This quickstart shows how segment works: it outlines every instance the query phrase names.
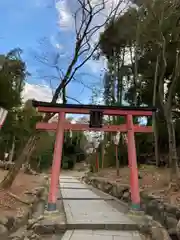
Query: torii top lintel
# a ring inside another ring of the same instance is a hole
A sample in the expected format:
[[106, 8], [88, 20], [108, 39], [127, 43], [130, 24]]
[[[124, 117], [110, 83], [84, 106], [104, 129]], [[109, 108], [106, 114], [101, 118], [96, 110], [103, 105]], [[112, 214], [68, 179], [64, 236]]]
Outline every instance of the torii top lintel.
[[62, 111], [66, 113], [85, 114], [89, 114], [91, 110], [98, 110], [103, 112], [103, 115], [125, 115], [144, 116], [151, 116], [153, 112], [157, 112], [157, 108], [153, 107], [135, 107], [129, 106], [114, 106], [96, 105], [92, 105], [72, 104], [63, 104], [53, 103], [38, 101], [33, 100], [32, 103], [33, 106], [38, 108], [39, 113], [40, 112], [45, 112], [58, 113]]

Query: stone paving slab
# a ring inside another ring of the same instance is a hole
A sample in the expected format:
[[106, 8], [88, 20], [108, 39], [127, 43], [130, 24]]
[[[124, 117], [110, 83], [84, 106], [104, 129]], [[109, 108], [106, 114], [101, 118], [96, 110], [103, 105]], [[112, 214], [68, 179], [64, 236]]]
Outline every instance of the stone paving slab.
[[79, 180], [78, 180], [74, 178], [60, 178], [60, 181], [63, 183], [79, 183]]
[[77, 184], [78, 182], [71, 180], [73, 181], [64, 181], [61, 183], [66, 183], [69, 184], [67, 183], [72, 184]]
[[64, 202], [64, 206], [68, 223], [100, 223], [109, 224], [107, 223], [113, 224], [111, 223], [133, 224], [133, 222], [127, 217], [123, 214], [119, 212], [115, 209], [108, 205], [105, 201], [101, 200], [93, 200], [95, 201], [87, 200], [88, 201], [80, 200], [67, 200], [65, 201]]
[[[122, 224], [135, 225], [135, 223], [122, 213], [105, 202], [106, 201], [100, 200], [92, 200], [94, 201], [88, 200], [84, 201], [83, 198], [89, 197], [93, 198], [93, 197], [98, 199], [99, 196], [91, 191], [90, 189], [81, 190], [67, 189], [61, 189], [61, 193], [63, 198], [70, 198], [72, 197], [73, 199], [76, 197], [81, 198], [82, 196], [82, 200], [67, 200], [64, 201], [64, 207], [66, 214], [67, 222], [70, 224]], [[63, 184], [60, 178], [60, 186], [64, 185]], [[84, 186], [81, 182], [77, 180], [79, 183], [79, 185]], [[68, 180], [72, 180], [72, 177], [71, 179]]]
[[138, 232], [137, 233], [138, 226], [126, 215], [110, 205], [107, 200], [112, 198], [108, 196], [100, 196], [78, 180], [74, 178], [70, 177], [66, 179], [60, 179], [60, 186], [67, 222], [67, 230], [62, 239], [63, 240], [92, 240], [90, 239], [97, 240], [142, 240]]
[[66, 187], [61, 187], [61, 189], [89, 189], [86, 187], [76, 187], [70, 186], [72, 187], [68, 187], [64, 186]]
[[61, 188], [76, 188], [87, 189], [87, 186], [84, 185], [79, 182], [61, 182], [60, 184]]
[[134, 232], [118, 231], [108, 231], [94, 230], [96, 231], [90, 230], [73, 230], [71, 231], [67, 231], [64, 235], [62, 239], [63, 240], [93, 240], [91, 239], [96, 240], [141, 240], [141, 238], [138, 232]]
[[81, 199], [85, 198], [89, 198], [100, 199], [100, 197], [98, 196], [90, 190], [88, 189], [67, 189], [61, 188], [61, 191], [63, 198], [79, 198], [77, 199], [81, 198]]
[[[108, 201], [112, 201], [115, 199], [111, 198], [99, 198], [101, 197], [93, 198], [95, 197], [91, 198], [85, 197], [86, 198], [79, 197], [81, 198], [76, 197], [72, 198], [74, 197], [66, 197], [68, 198], [63, 198], [63, 200], [82, 200], [83, 198], [84, 202], [86, 200], [101, 200]], [[57, 199], [57, 200], [61, 200], [61, 197], [60, 197], [58, 198]]]

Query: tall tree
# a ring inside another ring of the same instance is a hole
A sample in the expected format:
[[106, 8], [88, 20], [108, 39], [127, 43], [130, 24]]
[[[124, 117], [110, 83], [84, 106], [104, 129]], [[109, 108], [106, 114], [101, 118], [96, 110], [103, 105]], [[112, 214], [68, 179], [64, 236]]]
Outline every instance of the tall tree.
[[[125, 74], [123, 79], [126, 86], [126, 99], [131, 104], [147, 104], [151, 105], [156, 102], [156, 104], [159, 108], [160, 112], [158, 116], [158, 120], [165, 119], [168, 132], [169, 146], [169, 161], [172, 172], [172, 178], [177, 177], [179, 173], [177, 163], [176, 141], [175, 136], [175, 126], [176, 121], [172, 109], [178, 108], [177, 102], [179, 96], [177, 92], [179, 84], [179, 30], [179, 1], [169, 1], [156, 0], [154, 1], [143, 1], [143, 3], [138, 2], [140, 6], [139, 8], [131, 8], [123, 15], [117, 18], [115, 22], [108, 24], [104, 32], [101, 36], [100, 43], [102, 54], [106, 56], [108, 61], [111, 65], [118, 61], [119, 63], [118, 56], [114, 53], [118, 53], [120, 48], [124, 48], [126, 52], [129, 52], [130, 60], [128, 61], [129, 72]], [[114, 71], [111, 69], [108, 74], [114, 75]], [[162, 125], [162, 121], [158, 126]], [[115, 81], [114, 76], [112, 81]]]
[[[119, 1], [116, 5], [112, 4], [111, 9], [105, 19], [101, 24], [94, 22], [95, 18], [104, 10], [108, 1], [102, 0], [100, 2], [85, 0], [78, 0], [79, 7], [75, 14], [75, 34], [76, 32], [74, 47], [74, 53], [66, 70], [62, 74], [61, 70], [57, 64], [59, 56], [57, 53], [54, 63], [54, 67], [60, 70], [59, 83], [53, 95], [51, 103], [55, 103], [58, 99], [60, 94], [67, 85], [71, 82], [75, 75], [78, 70], [92, 57], [98, 46], [100, 42], [98, 42], [93, 46], [91, 46], [92, 38], [110, 19], [115, 17], [121, 6], [124, 1]], [[21, 165], [25, 162], [27, 153], [31, 154], [35, 148], [36, 144], [39, 139], [39, 134], [35, 133], [28, 140], [26, 145], [25, 145], [24, 149], [19, 155], [16, 161], [17, 165], [14, 169], [16, 168], [16, 174]], [[12, 183], [16, 176], [11, 170], [3, 181], [0, 187], [9, 187]], [[44, 121], [48, 121], [51, 117], [51, 115], [47, 114], [44, 119]]]
[[[179, 11], [180, 5], [179, 1], [162, 1], [158, 0], [153, 3], [146, 5], [146, 14], [144, 18], [142, 23], [142, 27], [144, 50], [144, 54], [143, 59], [149, 56], [148, 62], [149, 60], [155, 67], [158, 63], [159, 69], [157, 75], [159, 88], [158, 89], [159, 98], [161, 106], [166, 122], [168, 131], [169, 147], [169, 161], [171, 168], [171, 178], [173, 179], [179, 177], [178, 163], [177, 160], [176, 142], [173, 115], [172, 109], [174, 104], [176, 93], [176, 89], [180, 74], [179, 69], [180, 65], [179, 46], [180, 48], [179, 35], [180, 31], [179, 24]], [[157, 63], [157, 57], [155, 57], [158, 53], [160, 59]], [[151, 26], [151, 31], [147, 32], [147, 28]], [[167, 84], [167, 89], [164, 88]], [[148, 53], [148, 47], [150, 51]]]
[[13, 108], [13, 107], [17, 107], [21, 105], [21, 94], [23, 90], [24, 85], [24, 81], [27, 74], [26, 67], [25, 63], [22, 61], [21, 56], [22, 51], [19, 49], [14, 49], [7, 54], [5, 55], [0, 55], [0, 102], [1, 106], [9, 110]]
[[27, 75], [26, 66], [24, 62], [22, 61], [21, 56], [22, 51], [19, 49], [15, 49], [4, 55], [0, 55], [0, 106], [8, 110], [8, 115], [1, 131], [0, 143], [1, 145], [1, 155], [3, 158], [4, 152], [9, 152], [11, 148], [11, 157], [13, 156], [14, 150], [14, 143], [15, 139], [14, 138], [16, 119], [16, 114], [19, 110], [21, 106], [22, 100], [22, 92], [24, 88], [24, 82]]

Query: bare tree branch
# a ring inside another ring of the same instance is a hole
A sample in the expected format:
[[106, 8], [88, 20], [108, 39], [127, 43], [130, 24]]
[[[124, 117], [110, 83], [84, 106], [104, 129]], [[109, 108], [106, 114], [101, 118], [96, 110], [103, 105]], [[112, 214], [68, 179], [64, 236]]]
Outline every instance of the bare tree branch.
[[67, 96], [65, 97], [76, 102], [79, 104], [83, 104], [81, 102], [76, 99], [72, 97]]
[[[116, 17], [117, 13], [124, 11], [124, 8], [120, 10], [121, 5], [125, 1], [120, 0], [116, 5], [112, 4], [109, 14], [105, 17], [104, 21], [100, 24], [96, 24], [95, 21], [96, 17], [103, 12], [110, 0], [101, 0], [96, 2], [89, 0], [77, 0], [79, 4], [79, 7], [75, 13], [74, 17], [75, 27], [76, 39], [74, 47], [74, 52], [71, 60], [65, 72], [59, 66], [58, 62], [60, 57], [61, 57], [59, 53], [55, 56], [53, 63], [49, 65], [54, 68], [57, 72], [59, 77], [60, 82], [55, 91], [51, 102], [56, 102], [58, 98], [60, 93], [74, 78], [76, 73], [93, 55], [99, 46], [99, 41], [92, 45], [93, 38], [98, 31], [102, 28], [111, 20]], [[47, 66], [48, 58], [43, 55], [44, 59], [38, 59], [42, 64], [44, 61]], [[79, 56], [82, 58], [80, 63], [78, 63]]]

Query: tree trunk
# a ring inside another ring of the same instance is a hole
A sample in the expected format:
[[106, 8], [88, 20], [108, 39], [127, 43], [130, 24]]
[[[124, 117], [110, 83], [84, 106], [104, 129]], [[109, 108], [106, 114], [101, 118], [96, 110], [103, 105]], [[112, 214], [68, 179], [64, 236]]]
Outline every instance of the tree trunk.
[[[153, 113], [152, 119], [153, 131], [154, 135], [154, 139], [155, 143], [154, 144], [155, 152], [156, 166], [159, 166], [160, 163], [159, 148], [158, 142], [159, 136], [157, 125], [157, 114], [155, 113]], [[158, 55], [156, 60], [156, 64], [154, 80], [153, 98], [153, 106], [155, 106], [157, 101], [156, 102], [157, 98], [157, 88], [158, 78], [159, 62], [159, 55]]]
[[159, 146], [158, 141], [159, 137], [157, 125], [157, 118], [156, 113], [153, 113], [153, 122], [152, 120], [153, 125], [154, 141], [155, 154], [156, 164], [157, 168], [160, 164], [160, 160], [159, 151]]
[[30, 162], [32, 154], [32, 152], [34, 149], [35, 145], [33, 145], [32, 148], [33, 148], [31, 152], [30, 150], [26, 157], [24, 167], [24, 173], [32, 173], [33, 171], [31, 168]]
[[9, 171], [5, 178], [4, 179], [0, 184], [0, 188], [6, 189], [11, 187], [11, 186], [19, 171], [22, 166], [22, 164], [26, 161], [26, 157], [30, 155], [33, 151], [36, 145], [38, 138], [37, 136], [31, 136], [28, 141], [24, 149], [23, 150], [22, 155], [21, 153], [19, 157], [16, 161], [16, 162]]
[[40, 155], [37, 166], [37, 171], [39, 171], [40, 173], [41, 168], [40, 170], [41, 161], [41, 157]]
[[[30, 136], [27, 142], [22, 150], [17, 156], [19, 156], [16, 160], [14, 166], [10, 169], [8, 173], [0, 184], [0, 188], [7, 188], [11, 187], [12, 184], [22, 166], [26, 161], [28, 155], [28, 158], [30, 158], [36, 146], [39, 139], [39, 133], [35, 133], [34, 135]], [[44, 122], [47, 122], [52, 116], [52, 115], [47, 113], [43, 119]]]
[[115, 145], [116, 161], [116, 175], [118, 178], [120, 174], [119, 169], [119, 165], [118, 152], [118, 145]]
[[168, 133], [169, 149], [169, 163], [171, 170], [171, 181], [174, 181], [178, 179], [179, 177], [178, 159], [177, 155], [176, 142], [175, 134], [174, 125], [172, 117], [172, 114], [167, 114], [166, 112], [165, 116], [167, 124]]
[[63, 104], [66, 104], [67, 103], [66, 94], [66, 87], [63, 87], [62, 92], [62, 98]]
[[102, 170], [104, 167], [104, 151], [105, 147], [104, 144], [105, 146], [105, 141], [103, 140], [101, 144], [101, 160], [102, 158], [101, 166]]
[[9, 162], [12, 162], [14, 154], [15, 146], [15, 137], [13, 137], [13, 141], [11, 150], [9, 156]]

